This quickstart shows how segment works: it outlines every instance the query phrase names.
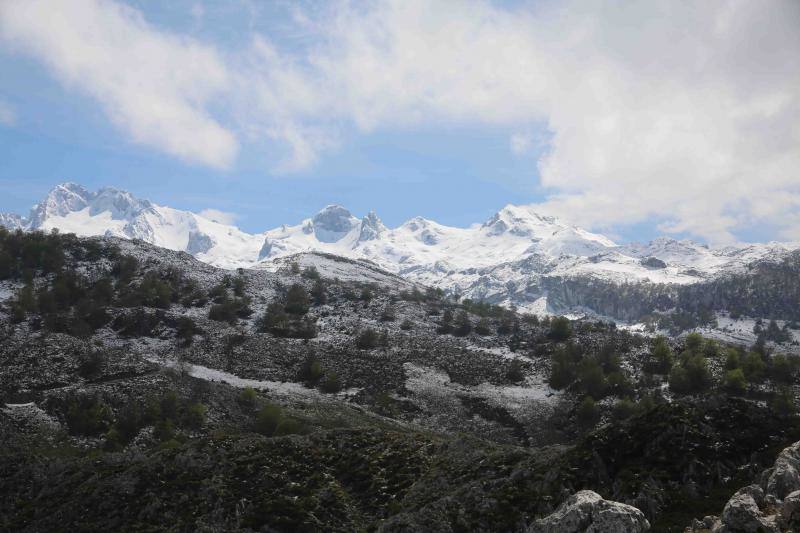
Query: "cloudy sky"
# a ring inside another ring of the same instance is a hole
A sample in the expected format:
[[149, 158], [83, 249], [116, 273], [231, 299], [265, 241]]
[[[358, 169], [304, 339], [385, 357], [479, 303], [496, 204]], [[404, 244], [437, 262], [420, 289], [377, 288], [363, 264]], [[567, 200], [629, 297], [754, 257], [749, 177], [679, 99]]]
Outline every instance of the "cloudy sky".
[[0, 15], [0, 211], [23, 212], [57, 182], [71, 180], [93, 187], [112, 184], [165, 205], [209, 213], [253, 231], [300, 220], [328, 203], [341, 203], [360, 215], [372, 208], [391, 226], [418, 214], [458, 226], [482, 220], [507, 203], [526, 203], [622, 240], [645, 239], [664, 233], [718, 243], [760, 240], [800, 240], [800, 4], [797, 0], [623, 1], [601, 0], [461, 2], [411, 0], [356, 2], [175, 1], [169, 2], [93, 0], [1, 0]]

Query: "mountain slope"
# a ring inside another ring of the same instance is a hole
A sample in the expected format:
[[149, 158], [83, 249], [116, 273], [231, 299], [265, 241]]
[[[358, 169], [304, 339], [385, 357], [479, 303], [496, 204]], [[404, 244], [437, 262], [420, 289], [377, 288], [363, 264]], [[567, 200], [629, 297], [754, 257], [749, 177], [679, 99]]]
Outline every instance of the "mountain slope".
[[617, 244], [607, 238], [535, 212], [531, 207], [508, 205], [484, 223], [464, 228], [449, 227], [418, 216], [395, 228], [387, 228], [373, 211], [359, 219], [341, 206], [331, 205], [296, 225], [284, 225], [262, 233], [250, 234], [191, 212], [177, 210], [133, 197], [130, 193], [107, 187], [94, 193], [72, 182], [56, 186], [26, 219], [15, 215], [0, 215], [0, 224], [13, 229], [54, 229], [83, 236], [107, 235], [140, 240], [165, 248], [187, 252], [206, 263], [223, 268], [269, 268], [272, 260], [311, 250], [371, 261], [376, 265], [414, 281], [443, 288], [447, 292], [536, 311], [562, 312], [582, 308], [619, 319], [635, 320], [641, 312], [602, 304], [561, 294], [568, 284], [615, 286], [632, 284], [674, 286], [704, 284], [725, 276], [749, 272], [755, 262], [786, 257], [796, 245], [772, 243], [714, 249], [693, 242], [662, 237], [647, 243]]

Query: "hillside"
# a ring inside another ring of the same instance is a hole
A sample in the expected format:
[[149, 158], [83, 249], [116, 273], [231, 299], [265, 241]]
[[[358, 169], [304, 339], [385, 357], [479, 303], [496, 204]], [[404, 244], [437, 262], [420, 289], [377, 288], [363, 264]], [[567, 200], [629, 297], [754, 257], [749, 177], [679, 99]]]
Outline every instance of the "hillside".
[[[465, 299], [458, 301], [366, 262], [311, 252], [271, 262], [270, 269], [222, 270], [186, 254], [126, 239], [0, 232], [0, 369], [0, 434], [5, 452], [0, 457], [0, 513], [4, 530], [153, 528], [247, 530], [385, 530], [522, 530], [580, 489], [591, 488], [605, 497], [638, 506], [657, 530], [669, 531], [717, 510], [751, 472], [766, 466], [778, 448], [800, 438], [794, 406], [799, 362], [760, 345], [750, 350], [692, 336], [671, 340], [646, 338], [599, 321], [540, 317]], [[83, 507], [102, 510], [86, 516]]]

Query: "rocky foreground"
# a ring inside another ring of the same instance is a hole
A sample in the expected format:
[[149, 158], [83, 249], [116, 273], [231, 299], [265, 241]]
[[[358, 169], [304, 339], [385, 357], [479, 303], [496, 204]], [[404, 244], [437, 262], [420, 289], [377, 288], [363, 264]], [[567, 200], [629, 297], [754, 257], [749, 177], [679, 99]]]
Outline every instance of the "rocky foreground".
[[758, 481], [739, 490], [728, 500], [720, 516], [707, 516], [700, 520], [695, 520], [687, 532], [705, 532], [724, 533], [747, 532], [792, 532], [800, 529], [800, 441], [782, 450], [773, 466], [763, 471]]

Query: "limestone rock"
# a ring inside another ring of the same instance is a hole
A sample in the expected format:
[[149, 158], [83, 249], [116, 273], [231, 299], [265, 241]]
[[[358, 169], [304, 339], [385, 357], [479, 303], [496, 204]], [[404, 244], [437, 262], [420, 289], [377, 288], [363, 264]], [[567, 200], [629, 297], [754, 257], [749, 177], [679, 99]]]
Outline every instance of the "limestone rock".
[[761, 532], [778, 531], [775, 526], [762, 512], [759, 507], [759, 503], [763, 504], [764, 492], [758, 485], [751, 485], [736, 492], [726, 504], [722, 514], [722, 522], [726, 528], [733, 531], [750, 532]]
[[599, 494], [589, 490], [582, 490], [571, 496], [552, 514], [542, 519], [536, 520], [529, 528], [528, 533], [618, 533], [631, 533], [649, 531], [650, 525], [640, 510], [627, 504], [604, 500]]

